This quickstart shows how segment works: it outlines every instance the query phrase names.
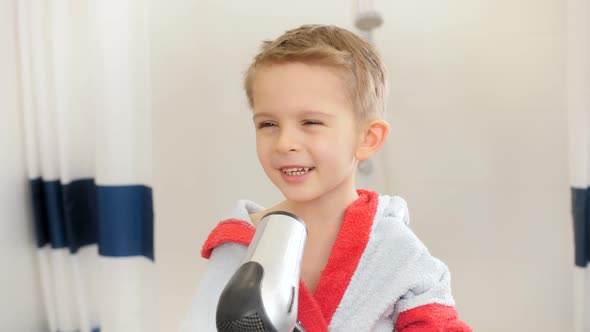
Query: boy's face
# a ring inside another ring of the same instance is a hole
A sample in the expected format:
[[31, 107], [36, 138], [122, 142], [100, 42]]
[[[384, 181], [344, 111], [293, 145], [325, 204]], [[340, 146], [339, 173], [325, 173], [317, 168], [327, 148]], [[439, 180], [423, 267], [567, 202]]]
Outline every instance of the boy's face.
[[361, 140], [361, 134], [357, 127], [352, 105], [345, 82], [337, 69], [324, 66], [299, 63], [286, 63], [263, 66], [256, 74], [252, 89], [254, 120], [258, 158], [267, 175], [288, 200], [302, 202], [320, 198], [329, 193], [354, 189], [354, 174], [357, 163], [354, 157], [354, 152]]

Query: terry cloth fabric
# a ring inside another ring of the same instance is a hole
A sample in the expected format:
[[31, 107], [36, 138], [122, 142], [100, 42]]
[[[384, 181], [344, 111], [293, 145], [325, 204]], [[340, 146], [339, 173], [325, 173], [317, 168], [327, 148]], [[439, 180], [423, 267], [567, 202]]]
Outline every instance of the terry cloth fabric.
[[[433, 257], [408, 227], [409, 217], [406, 202], [399, 197], [381, 196], [374, 192], [358, 190], [359, 198], [347, 208], [342, 225], [326, 266], [322, 273], [314, 295], [301, 282], [297, 317], [308, 332], [339, 331], [396, 331], [400, 332], [429, 331], [448, 331], [457, 332], [472, 331], [469, 327], [458, 319], [450, 289], [450, 275], [446, 266], [440, 261]], [[251, 201], [240, 201], [233, 217], [220, 222], [210, 234], [202, 249], [202, 256], [209, 259], [209, 264], [183, 326], [183, 331], [215, 331], [215, 307], [222, 289], [238, 267], [256, 230], [249, 219], [250, 214], [264, 209]]]

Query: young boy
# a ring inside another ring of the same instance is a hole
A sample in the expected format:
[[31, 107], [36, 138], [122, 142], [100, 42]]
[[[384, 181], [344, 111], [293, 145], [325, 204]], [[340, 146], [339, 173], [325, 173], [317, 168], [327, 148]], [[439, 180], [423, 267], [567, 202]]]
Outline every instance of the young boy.
[[202, 247], [202, 255], [209, 261], [196, 296], [183, 327], [184, 331], [216, 331], [215, 320], [216, 305], [222, 289], [239, 266], [253, 235], [257, 222], [268, 212], [281, 210], [291, 212], [305, 221], [308, 232], [301, 268], [298, 320], [308, 332], [325, 331], [394, 331], [403, 332], [426, 331], [472, 331], [469, 327], [458, 319], [450, 289], [450, 275], [446, 266], [431, 255], [408, 227], [409, 217], [405, 201], [399, 197], [381, 196], [374, 192], [356, 189], [354, 178], [358, 163], [369, 158], [381, 148], [389, 133], [389, 125], [383, 118], [387, 88], [386, 68], [376, 48], [351, 32], [332, 26], [308, 25], [289, 31], [274, 41], [266, 42], [245, 75], [245, 88], [253, 114], [258, 158], [266, 174], [286, 199], [273, 207], [265, 209], [250, 201], [240, 201], [234, 215], [218, 224]]

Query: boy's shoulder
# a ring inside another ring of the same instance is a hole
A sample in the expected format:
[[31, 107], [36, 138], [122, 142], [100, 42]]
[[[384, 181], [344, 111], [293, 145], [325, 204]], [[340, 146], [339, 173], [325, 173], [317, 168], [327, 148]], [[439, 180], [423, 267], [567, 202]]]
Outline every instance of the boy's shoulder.
[[409, 251], [427, 251], [426, 247], [409, 226], [410, 222], [410, 216], [407, 201], [400, 196], [380, 195], [378, 197], [379, 201], [376, 210], [372, 228], [372, 236], [380, 246], [385, 246], [395, 248], [394, 251], [400, 250]]
[[266, 210], [266, 208], [251, 200], [246, 199], [242, 199], [235, 202], [231, 208], [227, 210], [222, 220], [230, 219], [234, 219], [242, 221], [254, 225], [253, 221], [252, 216], [258, 216], [259, 214], [263, 214]]
[[403, 222], [406, 226], [409, 225], [410, 219], [408, 205], [405, 199], [399, 196], [382, 195], [378, 195], [378, 199], [377, 210], [375, 214], [375, 218], [382, 218], [389, 219], [394, 218], [399, 220]]

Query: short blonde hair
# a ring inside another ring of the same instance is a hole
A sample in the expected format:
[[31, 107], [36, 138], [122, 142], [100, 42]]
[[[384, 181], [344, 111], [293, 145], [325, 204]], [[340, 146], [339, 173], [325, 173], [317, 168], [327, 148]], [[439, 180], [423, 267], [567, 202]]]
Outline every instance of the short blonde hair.
[[261, 50], [246, 72], [244, 84], [250, 107], [254, 105], [252, 90], [257, 70], [265, 65], [278, 63], [293, 62], [310, 63], [331, 66], [342, 70], [348, 78], [349, 91], [354, 107], [357, 119], [364, 121], [384, 118], [385, 104], [387, 92], [387, 73], [385, 65], [379, 52], [375, 46], [350, 31], [335, 26], [317, 25], [305, 25], [288, 31], [275, 40], [263, 42]]

